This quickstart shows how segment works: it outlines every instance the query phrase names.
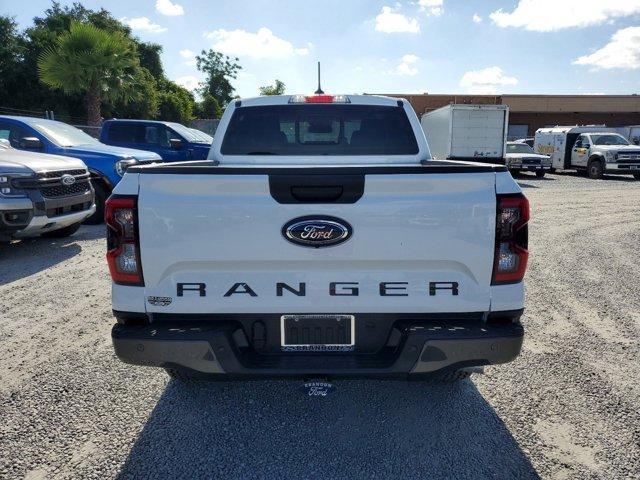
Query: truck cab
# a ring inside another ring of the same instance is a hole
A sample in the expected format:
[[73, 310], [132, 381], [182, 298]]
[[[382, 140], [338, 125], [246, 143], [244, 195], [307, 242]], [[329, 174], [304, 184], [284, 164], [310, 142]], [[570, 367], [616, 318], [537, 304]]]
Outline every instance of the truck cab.
[[113, 119], [104, 122], [102, 127], [100, 140], [106, 144], [122, 147], [142, 149], [156, 153], [165, 161], [201, 160], [206, 159], [212, 142], [201, 134], [197, 134], [190, 128], [178, 123], [146, 120], [125, 120]]
[[617, 133], [605, 132], [582, 133], [574, 143], [571, 155], [571, 165], [586, 170], [590, 178], [601, 178], [605, 174], [632, 174], [636, 179], [640, 179], [640, 147], [631, 144], [623, 137]]
[[62, 122], [40, 118], [16, 116], [0, 116], [0, 139], [8, 140], [14, 149], [72, 157], [82, 160], [91, 173], [91, 183], [95, 192], [96, 212], [85, 222], [94, 224], [103, 222], [104, 203], [116, 184], [119, 182], [128, 166], [141, 163], [161, 162], [160, 156], [155, 153], [131, 148], [124, 148], [106, 145], [77, 128]]

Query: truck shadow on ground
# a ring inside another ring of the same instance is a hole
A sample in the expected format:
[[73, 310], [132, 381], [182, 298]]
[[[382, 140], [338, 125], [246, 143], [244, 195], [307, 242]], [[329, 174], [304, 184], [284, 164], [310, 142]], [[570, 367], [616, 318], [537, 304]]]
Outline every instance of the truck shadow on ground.
[[348, 381], [336, 382], [338, 391], [325, 398], [311, 398], [296, 389], [301, 383], [292, 381], [275, 381], [184, 385], [171, 380], [135, 443], [118, 478], [418, 478], [520, 478], [535, 479], [540, 477], [498, 416], [469, 380], [454, 385], [430, 386], [417, 382], [390, 382]]
[[82, 240], [91, 240], [106, 236], [104, 224], [97, 226], [83, 226], [75, 235], [65, 238], [47, 238], [39, 237], [19, 240], [7, 245], [0, 245], [0, 285], [7, 284], [40, 272], [71, 258], [80, 253], [82, 249], [78, 242]]

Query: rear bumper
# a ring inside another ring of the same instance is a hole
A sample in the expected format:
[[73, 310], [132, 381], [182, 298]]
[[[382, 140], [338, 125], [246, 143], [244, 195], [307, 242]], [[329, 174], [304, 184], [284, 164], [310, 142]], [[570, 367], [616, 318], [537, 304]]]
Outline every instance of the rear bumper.
[[515, 320], [506, 324], [427, 322], [407, 324], [400, 326], [401, 340], [393, 347], [384, 347], [378, 352], [369, 354], [347, 353], [292, 353], [260, 354], [247, 344], [241, 329], [232, 323], [198, 324], [173, 323], [163, 324], [129, 325], [120, 323], [113, 327], [112, 338], [116, 355], [125, 363], [137, 365], [185, 369], [223, 380], [268, 377], [293, 377], [310, 376], [399, 378], [429, 376], [444, 370], [504, 363], [514, 360], [520, 352], [523, 340], [523, 326]]

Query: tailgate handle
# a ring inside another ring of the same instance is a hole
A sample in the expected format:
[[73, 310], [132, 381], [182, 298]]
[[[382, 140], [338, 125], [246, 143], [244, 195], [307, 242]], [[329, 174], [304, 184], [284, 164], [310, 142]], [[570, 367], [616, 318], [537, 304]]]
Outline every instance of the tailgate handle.
[[295, 199], [302, 203], [331, 203], [337, 201], [342, 195], [344, 190], [342, 186], [291, 186], [291, 196]]
[[280, 204], [331, 203], [352, 204], [357, 202], [362, 196], [364, 192], [365, 174], [337, 174], [331, 175], [310, 173], [305, 175], [289, 174], [269, 174], [269, 187], [271, 196]]

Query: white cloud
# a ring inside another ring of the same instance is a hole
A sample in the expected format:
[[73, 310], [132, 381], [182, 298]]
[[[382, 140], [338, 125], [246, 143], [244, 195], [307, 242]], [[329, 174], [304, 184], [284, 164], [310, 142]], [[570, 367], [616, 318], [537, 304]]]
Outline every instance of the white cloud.
[[518, 79], [514, 77], [505, 76], [501, 68], [495, 66], [480, 70], [468, 71], [462, 76], [459, 85], [467, 89], [468, 93], [475, 94], [495, 94], [499, 86], [518, 85]]
[[153, 23], [147, 17], [143, 17], [129, 18], [125, 17], [119, 20], [129, 26], [132, 30], [137, 31], [149, 33], [164, 33], [167, 29], [157, 24]]
[[439, 16], [443, 14], [444, 10], [444, 0], [418, 0], [418, 4], [420, 8], [420, 11], [427, 11], [429, 15]]
[[472, 19], [474, 23], [481, 23], [483, 20], [481, 16], [476, 13], [476, 14], [473, 15]]
[[380, 32], [389, 33], [420, 33], [420, 28], [418, 22], [415, 18], [408, 17], [403, 14], [398, 12], [398, 8], [394, 9], [388, 6], [383, 6], [380, 14], [378, 14], [375, 20], [375, 30]]
[[180, 56], [186, 59], [185, 64], [185, 65], [190, 66], [195, 66], [196, 64], [195, 53], [192, 51], [188, 49], [184, 49], [179, 52]]
[[175, 83], [185, 88], [190, 91], [194, 91], [195, 89], [199, 87], [200, 81], [196, 77], [192, 76], [183, 76], [175, 79]]
[[412, 54], [406, 54], [401, 58], [401, 63], [396, 66], [390, 73], [395, 75], [404, 76], [413, 76], [418, 75], [419, 71], [415, 64], [421, 59], [417, 56]]
[[489, 16], [498, 27], [517, 27], [532, 31], [546, 32], [575, 27], [583, 27], [601, 24], [620, 18], [640, 13], [640, 0], [524, 0], [520, 0], [512, 12], [505, 12], [501, 9], [493, 12]]
[[209, 32], [204, 32], [203, 37], [214, 40], [213, 49], [228, 55], [244, 56], [258, 59], [277, 58], [282, 58], [295, 55], [304, 56], [309, 54], [309, 47], [295, 48], [291, 42], [278, 37], [268, 28], [262, 27], [255, 33], [249, 32], [239, 29], [228, 31], [230, 30], [220, 29]]
[[578, 65], [591, 66], [600, 69], [613, 69], [615, 68], [633, 70], [640, 68], [640, 27], [629, 27], [617, 31], [611, 38], [610, 42], [603, 47], [589, 55], [585, 55], [578, 58], [571, 63]]
[[156, 9], [160, 14], [168, 16], [177, 16], [184, 15], [184, 10], [181, 4], [174, 3], [169, 0], [157, 0], [155, 5]]

